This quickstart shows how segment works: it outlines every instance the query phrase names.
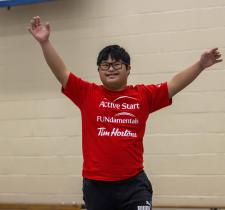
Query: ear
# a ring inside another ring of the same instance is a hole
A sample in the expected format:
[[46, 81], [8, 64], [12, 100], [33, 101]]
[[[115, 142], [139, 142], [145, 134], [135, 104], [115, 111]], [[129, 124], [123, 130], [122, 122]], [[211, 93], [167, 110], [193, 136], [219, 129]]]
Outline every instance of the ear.
[[128, 65], [126, 71], [127, 71], [127, 75], [131, 74], [130, 73], [131, 67], [132, 66]]

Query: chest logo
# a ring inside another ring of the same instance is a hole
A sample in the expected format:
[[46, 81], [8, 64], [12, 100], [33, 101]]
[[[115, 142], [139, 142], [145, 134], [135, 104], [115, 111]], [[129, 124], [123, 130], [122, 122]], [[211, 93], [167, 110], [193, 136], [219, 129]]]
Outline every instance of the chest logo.
[[[99, 109], [110, 110], [106, 112], [103, 112], [97, 116], [96, 117], [96, 121], [100, 123], [105, 123], [100, 125], [102, 126], [97, 128], [98, 136], [113, 136], [128, 137], [132, 137], [136, 138], [137, 137], [137, 133], [136, 132], [129, 129], [129, 125], [137, 125], [139, 124], [139, 120], [138, 119], [135, 115], [135, 110], [140, 110], [140, 105], [138, 99], [128, 96], [121, 96], [111, 101], [106, 98], [102, 99], [99, 104]], [[127, 124], [128, 126], [125, 130], [124, 125], [125, 124]], [[108, 124], [114, 124], [113, 128]], [[111, 109], [113, 112], [110, 111]]]

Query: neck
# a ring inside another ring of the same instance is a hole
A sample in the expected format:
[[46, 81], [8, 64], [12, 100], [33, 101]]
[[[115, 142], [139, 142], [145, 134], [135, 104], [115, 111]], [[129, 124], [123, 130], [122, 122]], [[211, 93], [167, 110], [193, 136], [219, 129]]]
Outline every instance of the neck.
[[121, 91], [125, 89], [127, 85], [127, 84], [124, 85], [119, 87], [115, 87], [107, 86], [103, 84], [104, 88], [105, 88], [110, 91]]

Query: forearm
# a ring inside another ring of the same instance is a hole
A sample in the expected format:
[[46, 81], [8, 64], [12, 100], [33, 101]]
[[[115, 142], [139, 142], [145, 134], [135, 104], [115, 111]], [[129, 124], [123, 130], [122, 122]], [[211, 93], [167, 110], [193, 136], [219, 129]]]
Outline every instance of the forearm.
[[47, 42], [40, 43], [45, 59], [48, 65], [56, 77], [62, 85], [65, 85], [67, 81], [69, 73], [69, 71], [67, 70], [65, 65], [63, 61], [56, 51], [54, 47], [52, 45], [50, 41], [45, 41]]
[[199, 61], [197, 62], [188, 68], [177, 74], [168, 82], [168, 86], [169, 94], [170, 98], [171, 98], [176, 94], [186, 87], [187, 86], [193, 81], [194, 81], [197, 76], [201, 73], [204, 68], [201, 65]]

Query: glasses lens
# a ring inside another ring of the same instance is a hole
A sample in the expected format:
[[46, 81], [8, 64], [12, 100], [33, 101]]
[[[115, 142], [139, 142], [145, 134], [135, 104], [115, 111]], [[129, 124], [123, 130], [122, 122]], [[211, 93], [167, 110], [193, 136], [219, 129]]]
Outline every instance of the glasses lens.
[[119, 62], [114, 63], [112, 64], [114, 69], [116, 69], [117, 70], [122, 68], [122, 64]]
[[101, 63], [100, 66], [100, 68], [104, 70], [108, 70], [109, 68], [109, 64], [107, 63]]

